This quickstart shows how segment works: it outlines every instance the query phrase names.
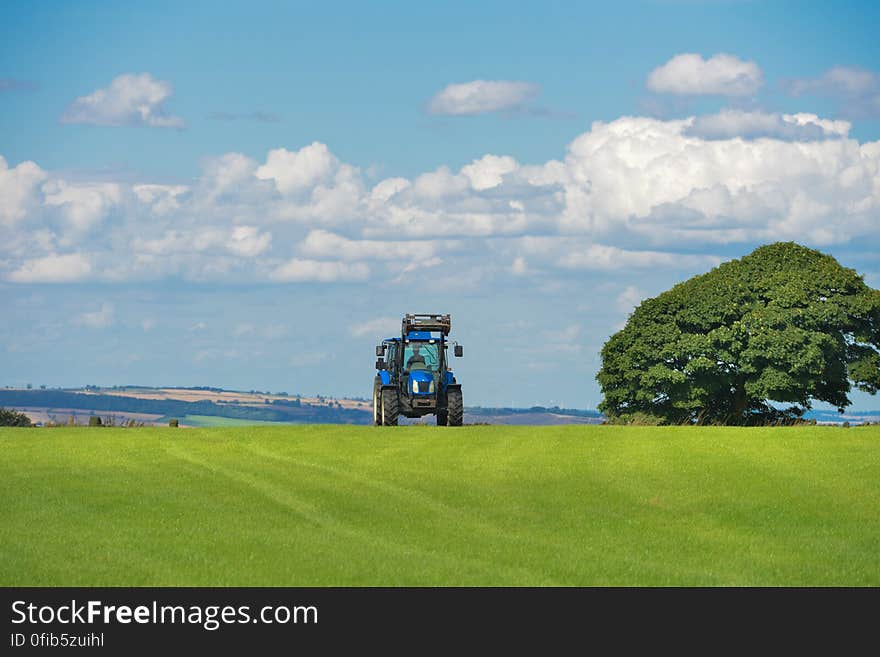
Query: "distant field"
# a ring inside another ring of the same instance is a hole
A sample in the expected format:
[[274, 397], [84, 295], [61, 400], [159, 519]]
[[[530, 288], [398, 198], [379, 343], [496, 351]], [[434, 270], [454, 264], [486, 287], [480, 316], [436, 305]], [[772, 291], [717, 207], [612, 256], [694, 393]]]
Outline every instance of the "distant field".
[[880, 427], [850, 428], [813, 427], [772, 429], [583, 426], [547, 427], [380, 428], [324, 425], [168, 429], [0, 429], [0, 585], [811, 585], [880, 585]]
[[[100, 394], [156, 400], [170, 399], [190, 402], [211, 401], [256, 406], [260, 406], [269, 401], [290, 401], [295, 396], [239, 391], [200, 390], [187, 388], [119, 388], [117, 389], [101, 389]], [[319, 406], [338, 403], [344, 408], [365, 410], [371, 408], [371, 402], [348, 399], [335, 399], [305, 396], [300, 398], [303, 403]]]

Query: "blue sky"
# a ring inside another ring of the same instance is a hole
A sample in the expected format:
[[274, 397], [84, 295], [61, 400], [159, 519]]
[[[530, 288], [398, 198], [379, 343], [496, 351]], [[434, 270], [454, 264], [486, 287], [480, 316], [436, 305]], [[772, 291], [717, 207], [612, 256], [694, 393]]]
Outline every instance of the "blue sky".
[[[598, 349], [641, 299], [773, 239], [793, 239], [832, 254], [880, 288], [880, 48], [875, 37], [880, 11], [876, 3], [693, 2], [544, 3], [180, 3], [41, 2], [4, 5], [0, 13], [0, 291], [12, 310], [0, 318], [0, 384], [182, 384], [368, 396], [373, 342], [393, 329], [406, 311], [450, 311], [467, 356], [459, 366], [469, 404], [596, 406]], [[880, 408], [877, 398], [853, 395], [857, 408]]]

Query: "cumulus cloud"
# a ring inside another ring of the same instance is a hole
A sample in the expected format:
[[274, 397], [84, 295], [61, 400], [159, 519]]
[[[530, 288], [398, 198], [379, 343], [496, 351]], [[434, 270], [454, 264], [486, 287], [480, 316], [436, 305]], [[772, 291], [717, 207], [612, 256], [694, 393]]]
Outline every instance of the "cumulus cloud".
[[88, 95], [77, 98], [67, 109], [61, 117], [61, 122], [110, 126], [136, 125], [163, 128], [182, 128], [186, 125], [181, 118], [170, 115], [165, 110], [164, 104], [173, 91], [170, 83], [154, 78], [149, 72], [139, 74], [124, 74], [117, 77], [107, 87], [99, 89]]
[[103, 303], [99, 310], [91, 312], [87, 312], [80, 314], [74, 319], [74, 323], [96, 329], [105, 328], [111, 325], [115, 322], [115, 311], [113, 305], [109, 303]]
[[428, 259], [433, 255], [435, 246], [432, 242], [422, 241], [398, 241], [354, 240], [323, 230], [311, 230], [300, 246], [302, 254], [320, 258], [335, 258], [348, 261], [368, 259], [389, 260], [398, 260], [408, 258]]
[[808, 94], [836, 98], [840, 103], [840, 114], [854, 118], [873, 118], [880, 117], [880, 74], [865, 69], [854, 67], [838, 66], [827, 71], [819, 77], [790, 80], [782, 85], [792, 96], [799, 96]]
[[272, 236], [270, 232], [260, 233], [258, 227], [252, 226], [238, 226], [233, 229], [227, 246], [229, 250], [236, 254], [248, 257], [253, 257], [262, 253], [268, 249], [271, 243]]
[[51, 180], [42, 187], [45, 206], [56, 208], [60, 217], [75, 231], [87, 231], [102, 221], [113, 208], [122, 202], [123, 190], [121, 185], [114, 183], [82, 183], [74, 184], [61, 180]]
[[722, 243], [791, 239], [818, 245], [845, 242], [858, 234], [873, 233], [880, 200], [877, 180], [879, 143], [861, 144], [851, 139], [796, 142], [773, 139], [751, 140], [706, 140], [686, 134], [694, 119], [674, 121], [627, 117], [606, 124], [598, 123], [571, 143], [566, 163], [568, 179], [563, 226], [571, 230], [591, 232], [597, 236], [612, 235], [622, 230], [659, 244], [692, 243]]
[[806, 141], [836, 137], [846, 137], [851, 127], [850, 122], [821, 120], [817, 115], [802, 113], [795, 115], [726, 109], [716, 114], [696, 117], [686, 131], [686, 134], [710, 140], [719, 139], [730, 139], [738, 137], [746, 139], [771, 138], [789, 141]]
[[293, 258], [271, 272], [270, 278], [276, 281], [285, 282], [318, 282], [361, 281], [367, 279], [370, 273], [369, 267], [362, 262], [348, 263], [333, 261], [321, 261], [310, 259]]
[[472, 188], [479, 191], [493, 188], [499, 186], [503, 181], [504, 175], [514, 172], [518, 168], [518, 164], [514, 158], [507, 156], [487, 155], [463, 167], [461, 171], [463, 175], [469, 179]]
[[865, 244], [880, 238], [880, 142], [860, 143], [849, 135], [849, 123], [805, 114], [773, 114], [728, 110], [712, 116], [674, 120], [632, 117], [596, 123], [572, 141], [560, 158], [527, 165], [503, 154], [487, 154], [457, 169], [445, 166], [409, 178], [393, 177], [371, 184], [358, 167], [342, 161], [318, 141], [298, 149], [273, 149], [262, 160], [233, 152], [202, 161], [202, 175], [190, 185], [72, 180], [28, 162], [12, 166], [0, 158], [0, 278], [13, 282], [116, 281], [174, 278], [201, 281], [365, 281], [379, 276], [385, 282], [404, 281], [408, 273], [441, 264], [464, 282], [526, 274], [544, 277], [569, 272], [707, 268], [719, 259], [692, 253], [730, 253], [728, 246], [789, 239], [815, 246], [846, 243]]
[[319, 183], [329, 179], [339, 166], [339, 162], [324, 143], [316, 142], [293, 152], [283, 148], [270, 150], [265, 164], [256, 169], [256, 177], [265, 180], [272, 180], [280, 193], [288, 194], [312, 188]]
[[14, 270], [7, 275], [7, 280], [18, 283], [62, 283], [78, 281], [88, 277], [92, 269], [89, 259], [81, 253], [72, 253], [70, 254], [58, 255], [54, 254], [38, 258], [26, 259]]
[[179, 209], [181, 205], [181, 201], [180, 197], [186, 193], [189, 188], [183, 185], [137, 184], [132, 186], [132, 191], [139, 201], [145, 205], [150, 207], [151, 211], [158, 216], [162, 216]]
[[[672, 252], [645, 250], [632, 250], [596, 243], [589, 238], [570, 236], [566, 237], [554, 236], [527, 236], [512, 240], [509, 246], [514, 252], [522, 254], [538, 262], [571, 270], [611, 271], [646, 269], [674, 269], [707, 267], [719, 264], [721, 260], [717, 256], [707, 255], [689, 255]], [[517, 258], [523, 260], [521, 267], [514, 263], [515, 273], [524, 273], [525, 261], [522, 255]]]
[[760, 68], [755, 62], [742, 60], [734, 56], [721, 53], [704, 60], [701, 55], [693, 53], [678, 54], [650, 73], [647, 82], [648, 89], [657, 93], [685, 95], [749, 96], [756, 93], [763, 83], [763, 74]]
[[428, 112], [441, 115], [474, 115], [498, 112], [507, 112], [523, 110], [540, 92], [540, 87], [532, 83], [520, 81], [490, 80], [475, 80], [470, 82], [450, 84], [431, 98], [427, 105]]
[[13, 226], [30, 214], [34, 212], [39, 202], [39, 190], [41, 185], [47, 178], [47, 173], [32, 161], [23, 162], [14, 167], [10, 168], [5, 158], [0, 155], [0, 226]]

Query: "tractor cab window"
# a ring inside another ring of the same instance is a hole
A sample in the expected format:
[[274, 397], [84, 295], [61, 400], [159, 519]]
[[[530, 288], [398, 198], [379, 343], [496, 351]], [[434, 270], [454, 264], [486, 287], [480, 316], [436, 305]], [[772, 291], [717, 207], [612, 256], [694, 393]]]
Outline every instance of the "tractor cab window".
[[407, 342], [404, 351], [403, 365], [405, 370], [428, 370], [434, 372], [438, 371], [439, 367], [438, 345], [436, 341], [430, 341], [428, 342]]

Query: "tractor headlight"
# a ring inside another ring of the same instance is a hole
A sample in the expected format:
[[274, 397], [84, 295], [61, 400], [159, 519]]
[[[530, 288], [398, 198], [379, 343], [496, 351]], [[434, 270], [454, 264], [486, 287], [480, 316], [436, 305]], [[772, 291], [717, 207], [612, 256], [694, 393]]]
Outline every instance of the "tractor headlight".
[[412, 380], [411, 382], [412, 386], [412, 390], [414, 393], [418, 393], [418, 383], [416, 380]]
[[428, 391], [430, 393], [434, 393], [435, 388], [433, 379], [429, 384]]

